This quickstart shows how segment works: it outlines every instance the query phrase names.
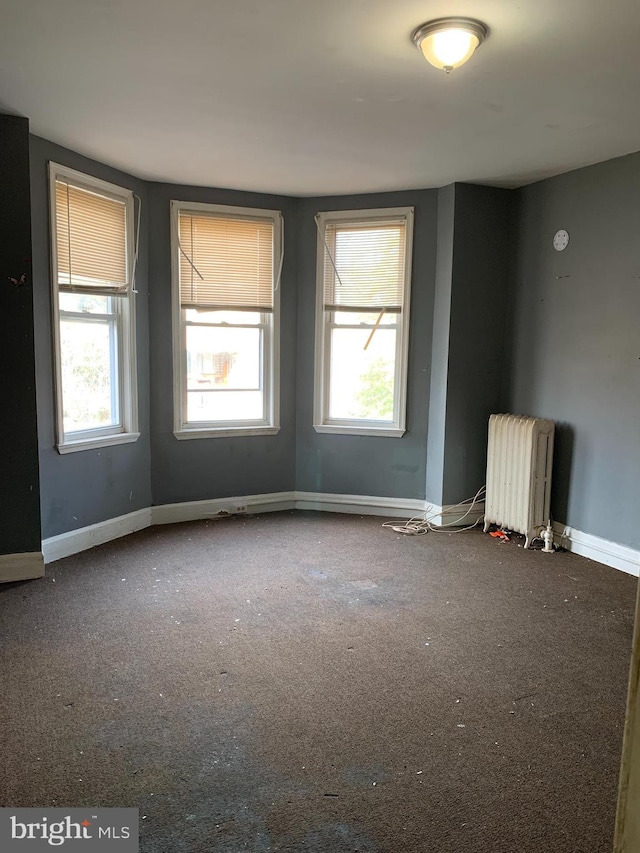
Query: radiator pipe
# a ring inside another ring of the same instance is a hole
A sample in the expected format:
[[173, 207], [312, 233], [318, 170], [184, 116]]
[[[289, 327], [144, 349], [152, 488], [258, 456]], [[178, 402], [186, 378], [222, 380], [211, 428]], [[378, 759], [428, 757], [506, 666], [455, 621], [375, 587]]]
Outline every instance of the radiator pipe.
[[555, 549], [553, 539], [553, 531], [550, 519], [547, 525], [542, 532], [542, 537], [544, 544], [544, 548], [542, 549], [544, 553], [554, 553]]

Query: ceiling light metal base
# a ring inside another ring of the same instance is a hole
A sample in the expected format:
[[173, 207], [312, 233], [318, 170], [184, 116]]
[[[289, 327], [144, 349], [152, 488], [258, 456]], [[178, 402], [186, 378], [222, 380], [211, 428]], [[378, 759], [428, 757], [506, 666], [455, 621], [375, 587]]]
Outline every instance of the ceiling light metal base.
[[413, 32], [411, 37], [414, 44], [419, 48], [422, 40], [428, 35], [441, 31], [451, 29], [461, 29], [471, 33], [477, 37], [480, 45], [485, 40], [489, 33], [488, 27], [482, 22], [478, 20], [464, 17], [445, 17], [430, 21], [420, 26]]

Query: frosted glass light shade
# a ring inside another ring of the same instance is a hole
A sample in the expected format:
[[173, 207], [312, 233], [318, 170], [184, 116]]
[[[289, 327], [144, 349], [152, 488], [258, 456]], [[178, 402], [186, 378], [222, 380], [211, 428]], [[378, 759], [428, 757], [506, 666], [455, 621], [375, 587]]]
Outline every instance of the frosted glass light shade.
[[448, 73], [466, 62], [485, 38], [488, 32], [486, 26], [480, 22], [471, 19], [457, 18], [447, 18], [433, 21], [423, 25], [414, 32], [412, 37], [414, 42], [430, 64]]
[[449, 29], [433, 33], [422, 40], [420, 47], [425, 58], [434, 66], [443, 69], [453, 69], [465, 63], [472, 55], [479, 43], [477, 36], [461, 30]]

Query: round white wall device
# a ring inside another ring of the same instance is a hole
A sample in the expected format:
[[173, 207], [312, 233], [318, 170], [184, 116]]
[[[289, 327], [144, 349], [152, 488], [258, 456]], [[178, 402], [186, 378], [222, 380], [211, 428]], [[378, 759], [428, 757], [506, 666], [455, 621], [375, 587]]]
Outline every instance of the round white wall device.
[[558, 230], [554, 236], [553, 241], [553, 245], [556, 251], [563, 251], [567, 246], [569, 242], [569, 233], [565, 230]]

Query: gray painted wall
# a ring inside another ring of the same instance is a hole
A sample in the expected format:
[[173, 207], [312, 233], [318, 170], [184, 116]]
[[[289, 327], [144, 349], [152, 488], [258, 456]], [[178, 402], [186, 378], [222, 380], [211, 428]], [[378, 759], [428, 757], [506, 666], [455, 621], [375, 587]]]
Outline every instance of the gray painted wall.
[[486, 453], [489, 415], [499, 411], [503, 368], [509, 272], [510, 230], [512, 191], [465, 184], [455, 184], [455, 203], [454, 245], [449, 334], [449, 356], [443, 503], [451, 504], [472, 496], [486, 482]]
[[504, 334], [509, 273], [509, 239], [512, 192], [505, 190], [456, 183], [438, 191], [438, 257], [432, 359], [433, 363], [428, 442], [427, 500], [438, 505], [453, 504], [473, 496], [486, 480], [487, 427], [489, 415], [499, 410], [504, 352]]
[[[147, 241], [148, 227], [147, 184], [123, 173], [32, 135], [30, 142], [33, 267], [36, 340], [36, 372], [38, 403], [38, 427], [40, 455], [42, 534], [44, 538], [122, 515], [150, 505], [149, 380]], [[50, 160], [132, 190], [142, 199], [140, 247], [136, 276], [137, 352], [140, 438], [135, 443], [89, 450], [60, 455], [55, 448], [54, 382], [51, 307], [48, 179], [47, 165]]]
[[[634, 155], [554, 178], [515, 192], [468, 185], [363, 196], [298, 200], [250, 193], [146, 183], [36, 137], [31, 137], [32, 256], [43, 538], [156, 504], [267, 492], [301, 490], [427, 499], [448, 504], [471, 495], [484, 480], [486, 421], [491, 411], [504, 410], [553, 418], [558, 424], [552, 505], [554, 517], [579, 529], [638, 549], [640, 541], [635, 517], [640, 496], [640, 443], [637, 438], [640, 398], [640, 357], [637, 319], [640, 314], [640, 204], [640, 155]], [[287, 247], [282, 281], [281, 432], [276, 436], [178, 441], [173, 437], [169, 204], [171, 198], [283, 210]], [[137, 327], [141, 439], [135, 444], [60, 456], [55, 450], [50, 305], [47, 163], [50, 159], [132, 189], [143, 199]], [[409, 205], [416, 209], [411, 310], [407, 433], [400, 439], [315, 434], [312, 425], [315, 311], [316, 229], [313, 217], [317, 211]], [[37, 495], [37, 472], [27, 446], [36, 439], [32, 400], [29, 404], [30, 346], [27, 290], [5, 289], [0, 298], [17, 302], [2, 318], [20, 316], [27, 326], [5, 325], [7, 335], [21, 328], [24, 357], [20, 430], [20, 472], [8, 475], [19, 484], [26, 477]], [[17, 513], [13, 484], [5, 515], [13, 519], [0, 551], [37, 549], [35, 498]], [[569, 248], [559, 255], [551, 247], [552, 234], [562, 226], [572, 233]], [[25, 145], [5, 174], [24, 185]], [[11, 213], [24, 225], [29, 210], [23, 203]], [[509, 283], [507, 255], [511, 226], [514, 230]], [[505, 307], [508, 301], [507, 347], [504, 351]], [[19, 248], [21, 234], [2, 248]], [[18, 441], [12, 427], [6, 441]]]
[[[155, 505], [175, 502], [293, 490], [295, 485], [295, 459], [296, 291], [297, 201], [283, 197], [158, 183], [149, 185], [151, 239], [150, 250], [151, 300], [150, 306], [152, 377], [151, 411], [152, 415], [152, 492]], [[281, 371], [280, 375], [281, 429], [277, 435], [177, 440], [173, 433], [170, 223], [169, 200], [189, 201], [281, 210], [285, 221], [285, 255], [281, 283]]]
[[454, 232], [455, 218], [455, 184], [438, 189], [437, 226], [437, 249], [435, 294], [433, 314], [432, 362], [427, 443], [426, 478], [426, 497], [432, 504], [444, 506], [444, 487], [446, 431], [451, 305], [453, 278]]
[[[300, 211], [298, 327], [297, 442], [296, 488], [305, 491], [424, 499], [427, 424], [436, 251], [437, 190], [418, 191], [304, 199], [300, 201]], [[314, 345], [315, 329], [316, 249], [317, 230], [313, 215], [322, 211], [391, 207], [414, 206], [415, 216], [409, 348], [407, 430], [402, 438], [317, 434], [313, 428]]]
[[[0, 554], [40, 552], [40, 523], [34, 358], [34, 334], [32, 281], [29, 182], [29, 132], [27, 119], [1, 114], [0, 121], [0, 193], [4, 202], [0, 207], [0, 338], [2, 365], [0, 382], [3, 416], [0, 420], [0, 445], [2, 449], [2, 487], [0, 491]], [[24, 286], [18, 287], [9, 282], [9, 277], [19, 279], [24, 272], [27, 280]]]
[[[578, 529], [638, 549], [640, 545], [638, 510], [640, 502], [640, 153], [546, 180], [518, 191], [519, 206], [515, 248], [511, 340], [504, 399], [505, 407], [517, 413], [548, 417], [558, 422], [551, 509], [555, 518]], [[569, 247], [559, 254], [552, 247], [553, 234], [562, 227], [570, 233]]]

